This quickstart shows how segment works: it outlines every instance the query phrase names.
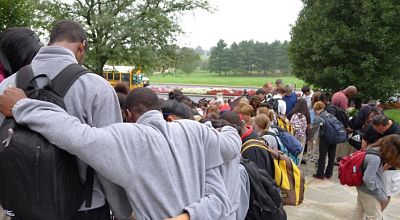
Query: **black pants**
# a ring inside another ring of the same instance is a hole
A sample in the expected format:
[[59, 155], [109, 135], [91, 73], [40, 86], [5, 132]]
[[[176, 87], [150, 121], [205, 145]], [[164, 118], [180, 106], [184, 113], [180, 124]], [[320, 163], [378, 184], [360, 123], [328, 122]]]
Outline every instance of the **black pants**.
[[[336, 144], [329, 144], [325, 138], [321, 136], [319, 146], [319, 156], [318, 163], [317, 176], [321, 176], [322, 177], [324, 176], [328, 178], [331, 178], [333, 174], [333, 170], [334, 166], [336, 151]], [[325, 165], [326, 157], [328, 154], [328, 164], [325, 171]]]

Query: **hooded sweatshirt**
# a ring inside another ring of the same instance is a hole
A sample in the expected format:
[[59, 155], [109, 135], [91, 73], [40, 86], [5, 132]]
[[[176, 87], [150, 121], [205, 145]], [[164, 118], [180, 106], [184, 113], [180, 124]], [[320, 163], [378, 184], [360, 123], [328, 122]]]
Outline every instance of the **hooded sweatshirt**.
[[107, 178], [122, 186], [128, 195], [136, 219], [159, 219], [176, 216], [185, 211], [189, 213], [191, 219], [229, 219], [233, 212], [221, 175], [218, 168], [224, 162], [220, 153], [224, 151], [224, 158], [231, 160], [239, 155], [235, 152], [221, 147], [228, 146], [236, 149], [240, 148], [241, 142], [236, 129], [229, 127], [225, 127], [219, 132], [194, 121], [182, 120], [167, 123], [159, 111], [150, 111], [141, 116], [136, 123], [120, 123], [100, 128], [96, 128], [83, 124], [76, 118], [69, 115], [59, 107], [50, 103], [27, 99], [22, 99], [14, 106], [13, 115], [18, 123], [28, 125], [31, 129], [40, 133], [51, 142], [77, 156]]
[[[379, 202], [384, 203], [388, 201], [388, 197], [385, 188], [383, 173], [384, 173], [384, 163], [379, 155], [372, 154], [366, 154], [363, 164], [364, 173], [363, 178], [363, 185], [356, 187], [361, 191], [370, 195], [374, 196]], [[376, 148], [375, 151], [379, 153], [379, 148]]]
[[[83, 123], [89, 124], [90, 126], [99, 127], [115, 123], [122, 122], [118, 99], [114, 90], [105, 79], [95, 74], [89, 73], [80, 77], [76, 80], [63, 99], [68, 113], [78, 118]], [[104, 205], [106, 198], [114, 216], [118, 219], [128, 219], [132, 212], [128, 202], [127, 196], [121, 187], [120, 187], [96, 173], [94, 180], [92, 202], [92, 207], [86, 208], [84, 203], [80, 210], [96, 209]], [[41, 48], [38, 53], [31, 62], [32, 71], [35, 76], [42, 74], [46, 75], [50, 80], [54, 79], [63, 69], [69, 65], [77, 62], [73, 53], [68, 49], [56, 46], [47, 46]], [[16, 85], [16, 74], [11, 75], [0, 84], [0, 95], [7, 87]], [[87, 165], [78, 159], [78, 166], [82, 182], [86, 181], [86, 175]], [[39, 87], [43, 87], [47, 81], [43, 78], [38, 78], [37, 82]], [[0, 122], [4, 120], [4, 115], [0, 114]]]

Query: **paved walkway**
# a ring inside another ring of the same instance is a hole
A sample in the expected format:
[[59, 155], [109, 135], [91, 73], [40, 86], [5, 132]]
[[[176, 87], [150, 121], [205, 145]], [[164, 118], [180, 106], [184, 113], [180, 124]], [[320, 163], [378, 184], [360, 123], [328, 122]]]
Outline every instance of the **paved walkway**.
[[[297, 207], [293, 207], [285, 206], [286, 212], [287, 210], [288, 220], [340, 220], [351, 219], [352, 210], [355, 209], [357, 193], [355, 187], [342, 186], [339, 182], [337, 178], [330, 180], [319, 180], [312, 177], [312, 171], [306, 175], [307, 187], [303, 204]], [[391, 199], [391, 201], [388, 207], [384, 212], [384, 220], [400, 220], [400, 194]], [[334, 177], [337, 177], [337, 167], [335, 167], [335, 172]], [[305, 166], [302, 165], [302, 170], [305, 170]]]

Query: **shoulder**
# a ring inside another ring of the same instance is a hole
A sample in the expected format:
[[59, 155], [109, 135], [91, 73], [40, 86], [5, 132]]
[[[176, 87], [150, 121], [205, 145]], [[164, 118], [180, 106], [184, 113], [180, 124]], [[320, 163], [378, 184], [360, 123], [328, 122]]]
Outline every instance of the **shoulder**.
[[340, 96], [344, 96], [344, 95], [343, 91], [339, 91], [335, 93], [334, 93], [332, 97], [333, 97], [336, 96], [334, 97]]
[[191, 120], [185, 119], [181, 119], [183, 120], [177, 120], [173, 122], [168, 124], [169, 125], [175, 127], [180, 127], [188, 133], [191, 134], [193, 133], [195, 138], [198, 136], [202, 136], [206, 133], [211, 131], [214, 130], [214, 129], [207, 126], [198, 122]]
[[392, 120], [393, 121], [392, 130], [394, 134], [400, 134], [400, 128], [398, 123], [397, 123]]
[[365, 162], [367, 165], [370, 164], [376, 164], [378, 166], [382, 165], [381, 162], [381, 157], [379, 155], [379, 151], [377, 152], [375, 152], [375, 150], [368, 149], [370, 150], [367, 150], [365, 157]]
[[396, 123], [397, 127], [396, 132], [395, 133], [400, 135], [400, 125]]
[[0, 94], [3, 94], [4, 90], [5, 90], [10, 86], [15, 86], [16, 82], [16, 74], [14, 74], [5, 79], [0, 83]]
[[80, 81], [87, 84], [93, 85], [93, 84], [97, 86], [110, 86], [110, 83], [107, 81], [102, 77], [96, 74], [92, 73], [87, 73], [79, 77], [78, 81]]
[[[78, 78], [71, 87], [71, 91], [73, 89], [85, 90], [86, 91], [86, 95], [88, 94], [87, 92], [89, 92], [93, 94], [97, 94], [98, 93], [102, 95], [110, 94], [109, 93], [113, 88], [110, 83], [100, 76], [96, 74], [92, 73], [86, 73]], [[103, 92], [108, 92], [106, 93], [101, 93]]]

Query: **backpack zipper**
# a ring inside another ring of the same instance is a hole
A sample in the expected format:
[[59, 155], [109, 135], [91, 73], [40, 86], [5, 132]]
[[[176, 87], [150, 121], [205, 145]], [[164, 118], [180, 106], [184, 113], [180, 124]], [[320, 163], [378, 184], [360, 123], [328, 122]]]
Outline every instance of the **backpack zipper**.
[[11, 140], [14, 134], [14, 132], [12, 128], [9, 128], [8, 131], [8, 136], [4, 139], [2, 143], [6, 145], [4, 146], [5, 148], [9, 146]]
[[41, 147], [40, 146], [36, 146], [35, 157], [35, 176], [36, 192], [36, 196], [37, 202], [40, 202], [40, 198], [39, 179], [39, 174], [40, 158], [40, 151]]

